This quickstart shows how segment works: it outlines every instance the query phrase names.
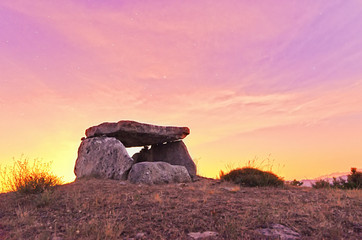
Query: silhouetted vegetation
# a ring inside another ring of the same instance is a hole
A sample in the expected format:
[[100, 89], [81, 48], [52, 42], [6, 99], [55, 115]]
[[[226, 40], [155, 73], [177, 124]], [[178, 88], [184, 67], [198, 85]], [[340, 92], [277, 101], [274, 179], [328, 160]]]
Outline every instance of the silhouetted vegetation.
[[232, 170], [228, 173], [226, 174], [225, 175], [223, 171], [220, 172], [220, 179], [233, 182], [242, 186], [254, 187], [271, 186], [282, 186], [284, 183], [283, 179], [274, 174], [275, 173], [260, 170], [256, 168], [246, 167], [242, 168], [240, 168]]
[[347, 181], [348, 187], [354, 189], [354, 188], [359, 189], [361, 189], [362, 187], [362, 172], [358, 172], [356, 168], [351, 168], [351, 173], [348, 177]]
[[330, 188], [331, 186], [331, 184], [326, 180], [322, 179], [317, 181], [313, 184], [312, 183], [312, 187], [317, 189], [326, 188]]
[[54, 186], [62, 183], [62, 180], [50, 171], [50, 163], [42, 163], [37, 159], [30, 161], [26, 158], [22, 157], [20, 160], [14, 161], [13, 167], [6, 167], [0, 169], [0, 180], [1, 192], [8, 192], [13, 191], [26, 194], [41, 193], [50, 188]]
[[295, 186], [302, 186], [303, 184], [303, 182], [299, 181], [298, 182], [295, 178], [294, 180], [290, 182], [290, 185]]
[[342, 177], [336, 178], [334, 176], [332, 183], [330, 183], [326, 180], [320, 180], [311, 185], [313, 186], [312, 187], [317, 189], [320, 188], [329, 188], [348, 189], [361, 189], [362, 187], [362, 172], [358, 172], [356, 168], [351, 168], [351, 173], [347, 176], [347, 180], [343, 179]]

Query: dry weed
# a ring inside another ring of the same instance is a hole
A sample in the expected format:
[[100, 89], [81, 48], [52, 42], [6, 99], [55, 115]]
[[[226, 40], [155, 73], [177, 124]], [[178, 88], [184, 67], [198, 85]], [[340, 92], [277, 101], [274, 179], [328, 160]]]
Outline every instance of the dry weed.
[[61, 179], [53, 174], [50, 170], [50, 163], [44, 163], [37, 159], [30, 161], [23, 156], [18, 160], [14, 160], [13, 166], [9, 167], [0, 168], [0, 185], [1, 189], [0, 193], [3, 192], [17, 191], [17, 192], [29, 194], [30, 193], [40, 193], [44, 191], [62, 183]]
[[60, 186], [51, 193], [51, 198], [56, 199], [43, 206], [38, 206], [29, 195], [18, 195], [11, 193], [0, 195], [0, 228], [2, 236], [6, 235], [8, 239], [50, 239], [56, 237], [63, 240], [72, 239], [126, 239], [139, 237], [145, 239], [187, 239], [187, 234], [191, 232], [204, 232], [211, 231], [220, 234], [213, 239], [262, 239], [259, 229], [276, 224], [281, 224], [299, 233], [302, 239], [359, 239], [362, 231], [361, 224], [361, 192], [354, 190], [343, 191], [329, 190], [319, 190], [303, 188], [248, 188], [238, 187], [240, 190], [230, 191], [224, 189], [236, 187], [229, 183], [220, 183], [215, 180], [202, 180], [181, 187], [175, 184], [139, 187], [128, 183], [121, 185], [117, 181], [107, 180], [84, 180]]

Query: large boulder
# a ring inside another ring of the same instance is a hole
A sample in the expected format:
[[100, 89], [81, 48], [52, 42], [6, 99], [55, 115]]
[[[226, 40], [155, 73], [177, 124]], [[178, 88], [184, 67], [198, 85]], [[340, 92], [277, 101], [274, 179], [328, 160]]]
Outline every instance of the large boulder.
[[163, 144], [153, 145], [150, 149], [144, 148], [140, 152], [135, 154], [132, 158], [137, 162], [166, 162], [172, 165], [178, 165], [185, 166], [189, 173], [192, 178], [196, 176], [196, 166], [188, 152], [187, 148], [183, 141], [177, 141], [175, 142], [171, 142]]
[[86, 130], [86, 135], [88, 138], [100, 136], [115, 137], [123, 143], [125, 147], [131, 147], [151, 145], [158, 144], [166, 142], [170, 142], [182, 139], [186, 137], [190, 132], [189, 128], [185, 127], [158, 126], [156, 125], [146, 124], [133, 121], [120, 121], [116, 123], [110, 123], [106, 122], [96, 126], [91, 127]]
[[171, 183], [190, 182], [191, 180], [190, 176], [188, 172], [184, 166], [177, 166], [171, 165], [165, 162], [140, 162], [142, 163], [137, 163], [133, 165], [130, 171], [128, 176], [128, 180], [132, 183], [139, 184], [139, 183], [146, 184], [162, 184]]
[[78, 157], [75, 165], [74, 172], [77, 178], [86, 177], [95, 177], [109, 179], [113, 179], [126, 180], [128, 172], [133, 164], [133, 160], [128, 154], [123, 144], [118, 140], [114, 138], [104, 137], [95, 137], [93, 138], [88, 138], [83, 140], [78, 150]]

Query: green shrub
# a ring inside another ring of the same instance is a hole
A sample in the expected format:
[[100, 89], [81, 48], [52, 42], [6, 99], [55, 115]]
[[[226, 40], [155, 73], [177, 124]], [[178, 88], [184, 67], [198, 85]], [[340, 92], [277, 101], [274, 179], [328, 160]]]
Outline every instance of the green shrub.
[[32, 161], [22, 157], [20, 160], [15, 161], [12, 167], [8, 168], [0, 169], [0, 178], [1, 192], [5, 192], [14, 191], [21, 193], [29, 194], [36, 193], [41, 193], [50, 188], [54, 186], [62, 183], [62, 180], [50, 171], [50, 163], [43, 163], [36, 159]]
[[349, 189], [361, 189], [362, 187], [362, 172], [358, 172], [356, 168], [351, 168], [351, 172], [347, 177], [347, 181], [341, 177], [337, 179], [333, 178], [332, 188]]
[[351, 173], [352, 174], [348, 175], [347, 182], [348, 186], [347, 187], [351, 189], [361, 189], [362, 187], [362, 172], [358, 172], [356, 168], [351, 168]]
[[242, 186], [254, 187], [271, 186], [282, 186], [284, 183], [283, 179], [274, 174], [275, 173], [260, 170], [256, 168], [246, 167], [242, 168], [239, 168], [231, 171], [225, 175], [221, 170], [220, 174], [220, 178], [224, 180], [233, 182]]
[[312, 183], [312, 187], [317, 189], [326, 188], [331, 188], [331, 184], [326, 180], [321, 179], [321, 180], [316, 181], [313, 185]]
[[347, 185], [347, 181], [341, 177], [338, 178], [338, 179], [335, 177], [333, 177], [333, 181], [331, 185], [329, 185], [333, 188], [346, 189]]
[[320, 180], [311, 185], [313, 186], [312, 187], [317, 189], [322, 188], [329, 188], [348, 189], [361, 189], [362, 187], [362, 172], [358, 172], [356, 168], [351, 168], [351, 172], [352, 173], [347, 176], [347, 181], [344, 179], [340, 177], [338, 179], [334, 177], [332, 183], [330, 183], [326, 180]]

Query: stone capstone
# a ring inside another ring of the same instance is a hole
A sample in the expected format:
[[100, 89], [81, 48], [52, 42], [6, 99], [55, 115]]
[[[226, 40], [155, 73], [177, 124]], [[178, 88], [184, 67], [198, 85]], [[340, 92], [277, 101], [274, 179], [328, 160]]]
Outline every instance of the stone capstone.
[[190, 182], [191, 180], [190, 176], [187, 170], [184, 166], [177, 166], [164, 162], [141, 162], [133, 165], [130, 171], [128, 176], [128, 180], [132, 183], [137, 184], [160, 184], [173, 183]]
[[196, 166], [188, 152], [187, 148], [183, 141], [178, 141], [174, 142], [171, 142], [163, 144], [153, 145], [150, 149], [144, 148], [140, 152], [135, 154], [132, 158], [133, 158], [135, 162], [166, 162], [172, 165], [178, 165], [185, 166], [188, 172], [192, 178], [196, 176]]
[[166, 142], [170, 142], [182, 139], [186, 137], [190, 132], [189, 128], [185, 127], [161, 126], [154, 125], [141, 123], [133, 121], [120, 121], [116, 123], [110, 123], [106, 122], [96, 126], [91, 127], [86, 130], [86, 134], [87, 138], [90, 138], [100, 136], [115, 137], [123, 143], [125, 147], [131, 147], [151, 145], [160, 144]]
[[78, 156], [75, 165], [74, 172], [77, 178], [86, 177], [95, 177], [108, 179], [112, 179], [123, 180], [127, 179], [127, 175], [133, 163], [133, 159], [129, 156], [124, 145], [120, 141], [115, 138], [105, 137], [96, 137], [92, 138], [87, 138], [83, 140], [78, 150]]

